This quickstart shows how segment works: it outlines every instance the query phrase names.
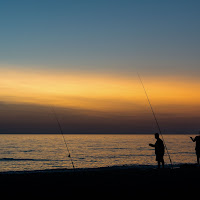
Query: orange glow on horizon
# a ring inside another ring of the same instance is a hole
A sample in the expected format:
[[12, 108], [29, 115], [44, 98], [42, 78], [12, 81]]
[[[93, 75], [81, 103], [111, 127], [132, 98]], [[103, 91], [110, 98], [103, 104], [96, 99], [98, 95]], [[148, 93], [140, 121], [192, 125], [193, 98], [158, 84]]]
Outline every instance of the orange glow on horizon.
[[[50, 73], [43, 72], [39, 73], [32, 71], [23, 72], [22, 70], [1, 70], [0, 77], [0, 87], [1, 85], [0, 95], [1, 101], [9, 103], [26, 103], [42, 105], [46, 106], [51, 105], [62, 107], [69, 107], [73, 108], [104, 111], [129, 112], [137, 111], [140, 112], [142, 106], [147, 104], [146, 98], [142, 87], [137, 77], [133, 77], [133, 79], [122, 77], [111, 77], [92, 74], [70, 73]], [[158, 107], [162, 107], [165, 105], [200, 105], [200, 96], [198, 92], [200, 87], [200, 83], [192, 82], [185, 82], [180, 79], [162, 79], [154, 81], [150, 77], [144, 80], [145, 86], [153, 105]], [[169, 108], [163, 109], [166, 111]]]

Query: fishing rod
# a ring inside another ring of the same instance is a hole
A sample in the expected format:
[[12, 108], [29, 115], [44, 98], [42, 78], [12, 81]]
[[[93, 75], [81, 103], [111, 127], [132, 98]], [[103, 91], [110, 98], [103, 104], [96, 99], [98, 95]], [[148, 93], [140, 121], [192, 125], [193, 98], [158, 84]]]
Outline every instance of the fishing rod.
[[57, 115], [53, 106], [50, 108], [52, 108], [52, 112], [56, 120], [61, 134], [66, 147], [68, 152], [68, 157], [70, 158], [73, 169], [75, 169], [75, 168], [72, 157], [71, 156], [70, 151], [68, 147], [67, 143], [65, 139], [61, 125], [58, 119]]
[[155, 113], [149, 97], [146, 90], [142, 80], [139, 74], [140, 73], [137, 73], [140, 81], [143, 88], [148, 102], [154, 118], [158, 129], [161, 136], [163, 140], [164, 145], [168, 155], [172, 169], [173, 169], [173, 164], [169, 153], [167, 147], [165, 143], [164, 138], [162, 134], [162, 132], [159, 124]]

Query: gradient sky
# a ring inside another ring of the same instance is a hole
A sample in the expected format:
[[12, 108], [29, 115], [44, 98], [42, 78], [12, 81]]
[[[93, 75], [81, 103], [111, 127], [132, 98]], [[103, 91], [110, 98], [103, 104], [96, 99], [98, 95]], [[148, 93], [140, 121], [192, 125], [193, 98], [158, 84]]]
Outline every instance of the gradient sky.
[[0, 107], [0, 133], [54, 133], [58, 131], [50, 107], [54, 106], [63, 127], [64, 133], [149, 133], [157, 131], [153, 118], [140, 82], [137, 76], [137, 71], [141, 75], [162, 129], [166, 133], [197, 133], [200, 129], [200, 82], [199, 78], [200, 72], [200, 28], [199, 24], [200, 18], [200, 1], [195, 0], [112, 0], [25, 0], [9, 0], [0, 2]]

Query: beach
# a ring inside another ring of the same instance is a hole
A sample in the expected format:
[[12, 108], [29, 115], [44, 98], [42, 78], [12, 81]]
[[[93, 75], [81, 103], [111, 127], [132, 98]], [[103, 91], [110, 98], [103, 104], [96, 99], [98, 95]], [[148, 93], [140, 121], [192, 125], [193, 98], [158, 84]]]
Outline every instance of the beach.
[[2, 193], [8, 196], [22, 196], [27, 194], [30, 196], [59, 196], [63, 197], [70, 196], [75, 197], [86, 196], [90, 196], [94, 195], [95, 198], [106, 195], [116, 197], [120, 195], [128, 197], [137, 195], [149, 197], [162, 195], [167, 196], [171, 195], [176, 196], [195, 195], [199, 188], [200, 169], [197, 165], [185, 164], [173, 169], [167, 168], [158, 170], [154, 167], [144, 167], [146, 166], [138, 167], [126, 167], [128, 166], [116, 167], [90, 168], [86, 169], [63, 169], [35, 171], [7, 172], [0, 173], [0, 186]]

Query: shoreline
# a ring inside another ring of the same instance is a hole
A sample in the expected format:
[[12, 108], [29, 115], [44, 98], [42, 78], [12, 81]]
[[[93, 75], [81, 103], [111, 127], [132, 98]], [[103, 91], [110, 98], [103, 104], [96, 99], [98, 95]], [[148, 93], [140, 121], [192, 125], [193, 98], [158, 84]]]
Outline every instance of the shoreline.
[[[99, 171], [104, 171], [120, 170], [124, 170], [133, 169], [131, 170], [137, 169], [142, 171], [143, 170], [148, 170], [152, 169], [156, 170], [157, 169], [157, 165], [147, 164], [134, 164], [130, 165], [126, 164], [128, 165], [114, 165], [110, 166], [94, 167], [74, 168], [63, 168], [65, 167], [57, 168], [42, 169], [28, 170], [19, 170], [13, 171], [15, 170], [5, 171], [0, 171], [0, 177], [1, 175], [18, 174], [25, 174], [50, 173], [66, 173], [79, 172], [83, 172], [88, 171], [86, 172]], [[173, 167], [174, 168], [179, 168], [186, 165], [191, 166], [196, 166], [196, 164], [186, 163], [182, 163], [178, 164], [174, 164]], [[169, 169], [171, 168], [171, 164], [165, 164], [165, 168], [163, 169]], [[162, 167], [161, 165], [161, 169], [162, 171]]]
[[[45, 173], [64, 172], [69, 173], [73, 171], [74, 172], [94, 171], [113, 170], [117, 170], [138, 169], [144, 170], [153, 169], [157, 169], [157, 164], [125, 164], [123, 165], [113, 165], [109, 166], [93, 167], [73, 168], [63, 168], [65, 167], [57, 168], [38, 169], [32, 170], [19, 170], [13, 171], [15, 170], [5, 171], [0, 171], [0, 176], [4, 174], [18, 174]], [[177, 164], [173, 164], [173, 168], [177, 169], [178, 168], [194, 167], [194, 168], [198, 167], [198, 165], [194, 163], [175, 163]], [[170, 163], [166, 164], [165, 165], [164, 170], [166, 169], [170, 169], [172, 168]], [[161, 169], [162, 171], [162, 167], [161, 165]], [[200, 166], [199, 167], [200, 169]]]

